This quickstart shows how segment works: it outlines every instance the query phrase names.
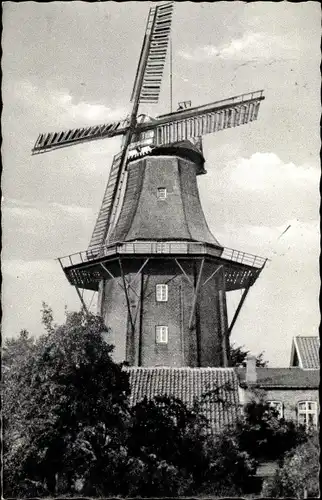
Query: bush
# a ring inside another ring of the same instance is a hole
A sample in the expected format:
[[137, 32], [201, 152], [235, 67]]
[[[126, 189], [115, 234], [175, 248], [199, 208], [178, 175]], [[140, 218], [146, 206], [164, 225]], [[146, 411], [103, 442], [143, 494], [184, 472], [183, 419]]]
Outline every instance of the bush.
[[298, 446], [293, 450], [287, 454], [281, 466], [277, 471], [272, 480], [266, 481], [263, 486], [262, 495], [269, 497], [292, 497], [296, 498], [319, 497], [319, 456], [320, 450], [318, 432], [312, 433], [307, 442]]
[[279, 460], [284, 454], [307, 440], [305, 427], [299, 426], [295, 423], [279, 417], [277, 411], [264, 401], [252, 401], [245, 406], [244, 415], [242, 419], [237, 423], [235, 431], [239, 444], [240, 448], [248, 453], [253, 458], [257, 460]]

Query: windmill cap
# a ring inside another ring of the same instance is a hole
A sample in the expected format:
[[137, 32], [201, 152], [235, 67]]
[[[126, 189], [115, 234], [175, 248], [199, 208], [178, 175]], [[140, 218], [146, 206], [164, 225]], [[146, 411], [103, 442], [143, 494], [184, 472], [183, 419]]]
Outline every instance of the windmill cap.
[[207, 172], [204, 168], [205, 159], [200, 150], [193, 144], [189, 140], [179, 142], [166, 144], [153, 148], [151, 155], [152, 156], [168, 155], [170, 156], [174, 155], [183, 158], [188, 159], [196, 165], [197, 169], [197, 174], [203, 174]]

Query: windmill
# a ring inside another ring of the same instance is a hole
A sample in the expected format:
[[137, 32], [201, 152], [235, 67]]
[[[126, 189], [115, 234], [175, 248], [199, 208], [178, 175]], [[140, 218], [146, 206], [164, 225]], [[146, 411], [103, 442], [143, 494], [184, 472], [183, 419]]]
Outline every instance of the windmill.
[[[255, 282], [266, 262], [263, 258], [223, 247], [209, 230], [200, 202], [196, 176], [205, 173], [201, 142], [201, 136], [256, 120], [261, 102], [264, 98], [262, 90], [233, 97], [201, 106], [192, 107], [190, 102], [179, 103], [179, 110], [152, 118], [138, 113], [140, 103], [154, 103], [158, 101], [169, 42], [173, 8], [173, 2], [156, 5], [150, 9], [131, 98], [133, 104], [131, 113], [124, 120], [54, 133], [40, 134], [31, 153], [37, 154], [90, 141], [118, 136], [122, 136], [122, 149], [113, 159], [103, 200], [89, 245], [88, 250], [58, 259], [68, 280], [76, 289], [85, 309], [85, 305], [80, 289], [98, 291], [98, 311], [111, 328], [116, 358], [137, 366], [227, 366], [229, 362], [229, 336], [250, 288]], [[244, 290], [230, 326], [227, 317], [226, 294], [233, 290]]]

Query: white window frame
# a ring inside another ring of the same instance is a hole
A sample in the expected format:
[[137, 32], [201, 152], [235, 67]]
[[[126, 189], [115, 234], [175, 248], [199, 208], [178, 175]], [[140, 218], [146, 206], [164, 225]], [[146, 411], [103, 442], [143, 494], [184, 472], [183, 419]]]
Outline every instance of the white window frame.
[[157, 345], [158, 344], [168, 344], [168, 326], [164, 325], [157, 325], [155, 329], [156, 337], [155, 337]]
[[157, 190], [157, 198], [160, 200], [165, 200], [167, 197], [167, 191], [166, 187], [158, 187]]
[[168, 300], [168, 285], [166, 284], [156, 284], [156, 301], [159, 302], [167, 302]]
[[[297, 416], [298, 424], [304, 425], [307, 427], [313, 426], [317, 426], [317, 420], [318, 420], [317, 416], [318, 410], [316, 401], [311, 401], [307, 400], [305, 401], [299, 401], [297, 405]], [[305, 418], [302, 420], [301, 416]], [[308, 417], [313, 417], [311, 418]]]
[[271, 408], [277, 410], [278, 414], [278, 418], [282, 419], [284, 415], [283, 412], [283, 402], [275, 400], [269, 400], [268, 402]]

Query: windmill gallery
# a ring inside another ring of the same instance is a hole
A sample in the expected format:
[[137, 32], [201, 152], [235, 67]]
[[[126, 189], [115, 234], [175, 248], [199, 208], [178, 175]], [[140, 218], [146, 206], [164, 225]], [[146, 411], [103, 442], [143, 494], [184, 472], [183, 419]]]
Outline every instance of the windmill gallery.
[[[111, 329], [111, 341], [115, 346], [115, 360], [127, 362], [132, 367], [229, 367], [229, 336], [248, 292], [264, 267], [266, 259], [222, 246], [209, 230], [200, 202], [196, 176], [206, 174], [202, 145], [202, 136], [257, 120], [260, 103], [264, 98], [262, 90], [191, 108], [190, 103], [181, 103], [177, 111], [153, 118], [138, 114], [140, 103], [154, 103], [158, 101], [169, 42], [173, 8], [173, 2], [155, 6], [150, 9], [131, 100], [133, 104], [131, 115], [122, 121], [48, 134], [40, 134], [33, 149], [33, 155], [93, 140], [122, 136], [122, 149], [113, 160], [103, 200], [88, 249], [59, 259], [64, 272], [71, 285], [75, 286], [85, 308], [81, 289], [98, 291], [98, 312]], [[235, 290], [244, 290], [230, 325], [227, 316], [226, 294]]]

